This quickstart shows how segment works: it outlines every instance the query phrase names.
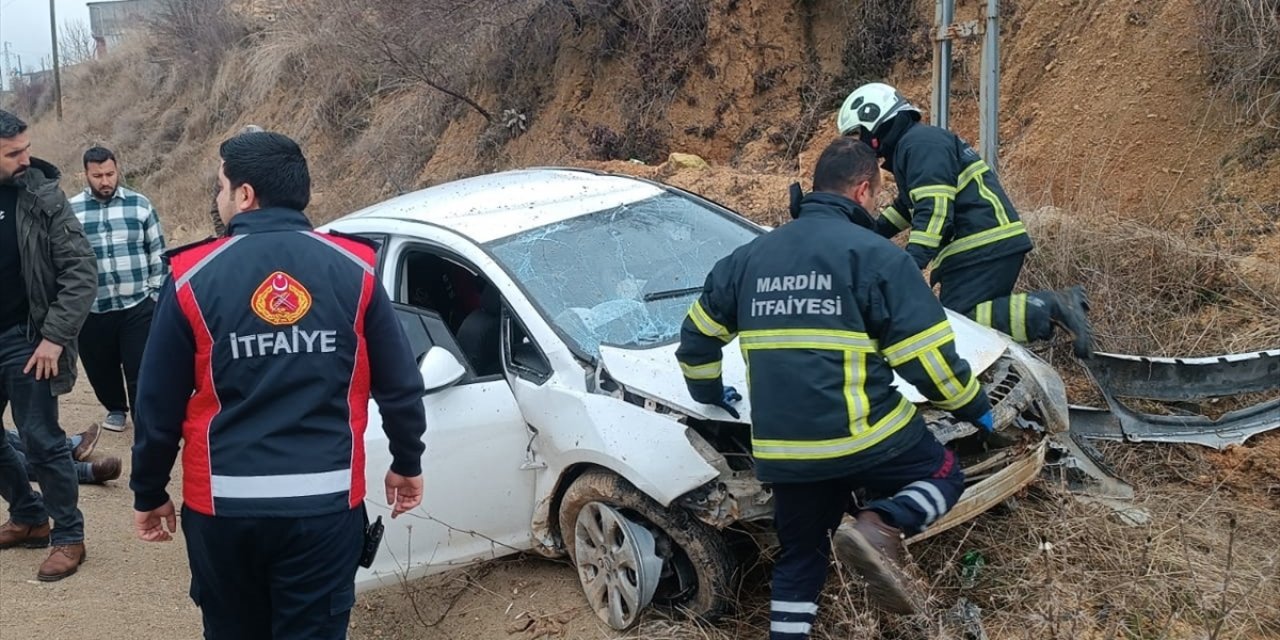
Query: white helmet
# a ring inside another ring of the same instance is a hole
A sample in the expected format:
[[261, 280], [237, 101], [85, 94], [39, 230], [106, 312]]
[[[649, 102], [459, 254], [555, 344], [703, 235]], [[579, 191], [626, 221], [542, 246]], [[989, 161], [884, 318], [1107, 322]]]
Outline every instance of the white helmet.
[[863, 129], [869, 134], [874, 134], [879, 126], [899, 113], [906, 112], [913, 112], [917, 114], [916, 119], [919, 120], [919, 109], [912, 105], [893, 87], [883, 83], [868, 83], [857, 88], [846, 98], [839, 111], [837, 123], [841, 135], [855, 134], [859, 129]]

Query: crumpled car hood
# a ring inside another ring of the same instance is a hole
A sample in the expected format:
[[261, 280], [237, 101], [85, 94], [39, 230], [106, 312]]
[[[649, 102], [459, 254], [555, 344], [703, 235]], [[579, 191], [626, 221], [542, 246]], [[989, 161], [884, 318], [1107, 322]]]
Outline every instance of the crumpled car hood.
[[[645, 349], [630, 349], [601, 345], [600, 356], [603, 367], [610, 377], [633, 393], [664, 403], [681, 412], [697, 418], [746, 423], [750, 423], [750, 406], [746, 391], [745, 364], [736, 340], [724, 347], [723, 378], [725, 384], [737, 387], [745, 398], [738, 406], [742, 418], [735, 420], [721, 409], [696, 402], [690, 397], [675, 357], [676, 343]], [[992, 365], [1008, 348], [1009, 339], [1001, 334], [978, 324], [959, 314], [946, 310], [956, 336], [959, 354], [968, 361], [976, 373], [980, 373]], [[925, 399], [916, 388], [895, 374], [895, 385], [911, 402], [922, 403]]]

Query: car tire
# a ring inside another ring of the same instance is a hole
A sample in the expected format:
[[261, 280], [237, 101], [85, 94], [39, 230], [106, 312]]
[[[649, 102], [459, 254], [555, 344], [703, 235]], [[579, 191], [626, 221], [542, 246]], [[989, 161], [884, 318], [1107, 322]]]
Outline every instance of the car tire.
[[658, 541], [659, 555], [663, 557], [663, 578], [650, 606], [670, 614], [678, 614], [713, 622], [732, 612], [734, 587], [738, 564], [723, 534], [702, 522], [684, 509], [663, 507], [622, 477], [605, 470], [589, 470], [575, 479], [564, 494], [559, 511], [560, 529], [570, 560], [574, 562], [585, 591], [584, 567], [577, 565], [575, 533], [580, 515], [591, 502], [606, 505], [624, 515], [627, 519], [648, 529]]

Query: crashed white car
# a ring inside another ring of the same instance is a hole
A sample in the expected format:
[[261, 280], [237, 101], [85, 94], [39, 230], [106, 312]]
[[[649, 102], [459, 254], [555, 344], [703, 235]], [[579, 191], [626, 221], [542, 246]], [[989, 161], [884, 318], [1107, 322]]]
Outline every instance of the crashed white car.
[[[750, 406], [744, 399], [740, 419], [690, 399], [674, 355], [682, 321], [713, 263], [767, 229], [697, 195], [650, 181], [577, 169], [552, 168], [511, 171], [452, 182], [392, 199], [348, 215], [324, 227], [380, 241], [379, 274], [399, 313], [427, 386], [423, 506], [393, 521], [384, 517], [385, 536], [374, 566], [358, 573], [358, 589], [391, 584], [525, 550], [569, 559], [576, 565], [587, 600], [602, 620], [618, 630], [631, 626], [649, 605], [714, 618], [731, 608], [738, 568], [745, 555], [772, 544], [770, 490], [754, 479], [749, 432]], [[972, 437], [974, 427], [927, 410], [930, 427], [961, 454], [970, 485], [957, 507], [913, 542], [974, 517], [1033, 481], [1045, 463], [1047, 435], [1067, 429], [1067, 403], [1061, 380], [1049, 366], [1003, 336], [952, 313], [959, 351], [980, 375], [994, 403], [998, 437], [985, 448]], [[366, 439], [368, 486], [378, 488], [390, 460], [377, 412], [372, 409]], [[736, 341], [725, 349], [725, 382], [745, 390], [745, 372]], [[381, 495], [372, 491], [367, 502], [371, 517], [388, 513]], [[914, 388], [899, 379], [899, 388], [916, 402], [924, 402]]]

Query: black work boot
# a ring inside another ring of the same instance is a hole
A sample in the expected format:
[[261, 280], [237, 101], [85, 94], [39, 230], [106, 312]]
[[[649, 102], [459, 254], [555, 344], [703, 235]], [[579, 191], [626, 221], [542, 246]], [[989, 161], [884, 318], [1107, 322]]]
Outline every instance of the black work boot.
[[835, 552], [840, 562], [856, 570], [866, 582], [870, 597], [881, 608], [889, 612], [901, 614], [911, 614], [917, 611], [920, 598], [913, 591], [911, 579], [902, 569], [904, 547], [901, 531], [889, 525], [874, 511], [864, 510], [857, 514], [852, 524], [847, 521], [841, 524], [833, 537]]
[[1083, 288], [1079, 285], [1053, 293], [1055, 303], [1051, 315], [1051, 323], [1071, 333], [1073, 337], [1073, 350], [1077, 358], [1085, 359], [1093, 356], [1093, 333], [1087, 317], [1089, 306]]

